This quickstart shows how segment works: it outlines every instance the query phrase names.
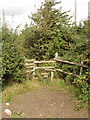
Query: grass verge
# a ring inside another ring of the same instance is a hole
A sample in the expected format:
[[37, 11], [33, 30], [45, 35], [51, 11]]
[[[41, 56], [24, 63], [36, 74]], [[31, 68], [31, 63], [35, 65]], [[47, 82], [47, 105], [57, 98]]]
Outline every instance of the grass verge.
[[12, 85], [8, 85], [3, 91], [2, 93], [2, 97], [3, 101], [1, 102], [10, 102], [15, 96], [19, 94], [23, 94], [31, 91], [36, 89], [40, 87], [40, 83], [37, 81], [33, 81], [27, 80], [22, 83], [17, 84], [19, 83], [13, 83]]
[[62, 79], [58, 79], [53, 82], [48, 84], [51, 86], [51, 87], [56, 89], [69, 91], [70, 93], [77, 97], [78, 91], [78, 90], [75, 86], [71, 85], [67, 85], [67, 83]]

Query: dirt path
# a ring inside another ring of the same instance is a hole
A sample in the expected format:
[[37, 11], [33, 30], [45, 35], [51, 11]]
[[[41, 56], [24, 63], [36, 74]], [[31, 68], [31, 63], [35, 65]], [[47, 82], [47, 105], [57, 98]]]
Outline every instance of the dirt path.
[[[75, 111], [74, 108], [76, 104], [75, 99], [74, 100], [72, 96], [71, 96], [69, 92], [65, 91], [56, 90], [48, 87], [43, 87], [41, 88], [36, 90], [29, 93], [24, 94], [20, 95], [19, 95], [11, 102], [9, 106], [5, 106], [7, 105], [3, 104], [3, 111], [4, 111], [5, 108], [9, 108], [12, 112], [13, 110], [13, 117], [17, 117], [17, 116], [21, 118], [52, 118], [88, 118], [88, 112], [85, 110]], [[9, 116], [8, 116], [3, 112], [3, 118], [7, 117], [11, 117]]]

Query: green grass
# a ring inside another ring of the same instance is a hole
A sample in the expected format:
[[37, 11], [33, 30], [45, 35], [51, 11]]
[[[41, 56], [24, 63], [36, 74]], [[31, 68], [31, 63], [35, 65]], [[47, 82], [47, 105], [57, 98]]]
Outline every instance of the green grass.
[[11, 118], [14, 120], [16, 119], [19, 120], [19, 118], [29, 118], [29, 115], [24, 113], [23, 117], [21, 113], [21, 115], [19, 115], [16, 113], [17, 114], [12, 114]]
[[41, 86], [39, 82], [37, 81], [33, 81], [27, 80], [22, 83], [17, 84], [19, 83], [14, 83], [11, 85], [7, 85], [9, 86], [5, 87], [2, 93], [2, 96], [3, 102], [10, 102], [15, 96], [19, 94], [23, 94], [29, 92], [38, 88]]
[[73, 85], [67, 85], [67, 84], [63, 79], [57, 78], [58, 79], [54, 79], [52, 83], [50, 80], [51, 79], [45, 79], [47, 80], [41, 79], [40, 81], [41, 85], [47, 85], [53, 88], [54, 89], [63, 90], [68, 91], [73, 95], [76, 97], [77, 97], [79, 93], [77, 88]]
[[67, 84], [63, 79], [59, 79], [59, 78], [53, 82], [49, 84], [51, 87], [59, 90], [63, 90], [68, 91], [73, 95], [76, 97], [77, 97], [79, 93], [78, 94], [78, 90], [75, 86], [71, 85], [67, 85]]
[[55, 89], [60, 90], [69, 91], [71, 95], [75, 96], [74, 99], [76, 97], [77, 99], [79, 94], [80, 94], [77, 88], [73, 85], [67, 85], [67, 83], [62, 79], [58, 78], [53, 80], [53, 82], [50, 81], [50, 78], [45, 80], [43, 79], [40, 80], [41, 87], [43, 85], [47, 86], [47, 85], [52, 88]]

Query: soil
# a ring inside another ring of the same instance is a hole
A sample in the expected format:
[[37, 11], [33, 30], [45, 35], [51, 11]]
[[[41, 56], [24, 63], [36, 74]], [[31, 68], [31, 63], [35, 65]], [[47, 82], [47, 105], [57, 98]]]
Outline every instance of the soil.
[[6, 106], [5, 102], [4, 104], [3, 102], [2, 109], [2, 114], [3, 118], [8, 118], [12, 117], [5, 114], [4, 111], [6, 108], [10, 109], [13, 113], [13, 117], [26, 118], [88, 118], [88, 111], [86, 109], [82, 109], [78, 111], [75, 111], [74, 109], [77, 103], [73, 96], [68, 91], [58, 90], [51, 88], [47, 86], [46, 87], [42, 87], [29, 93], [18, 95], [16, 96], [12, 102], [11, 101], [9, 106]]

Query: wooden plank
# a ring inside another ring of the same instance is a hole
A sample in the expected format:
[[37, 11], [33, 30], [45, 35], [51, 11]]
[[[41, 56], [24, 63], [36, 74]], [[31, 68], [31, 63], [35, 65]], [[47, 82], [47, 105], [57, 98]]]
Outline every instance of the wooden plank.
[[26, 66], [34, 66], [34, 63], [25, 63]]
[[[80, 67], [80, 77], [82, 75], [83, 71], [83, 67]], [[81, 64], [83, 64], [83, 61], [81, 61]]]
[[52, 69], [56, 68], [52, 66], [50, 67], [37, 67], [34, 69]]
[[26, 80], [29, 80], [29, 74], [26, 74]]
[[27, 70], [26, 73], [30, 73], [35, 71], [34, 70]]
[[35, 61], [35, 59], [25, 59], [25, 62], [31, 62]]
[[34, 61], [35, 64], [42, 63], [55, 63], [57, 61]]
[[33, 79], [35, 79], [36, 71], [35, 73], [36, 67], [37, 66], [34, 62], [34, 66], [33, 71], [34, 69], [33, 74]]
[[54, 58], [54, 60], [57, 60], [55, 61], [60, 62], [70, 64], [75, 65], [86, 68], [90, 68], [89, 66], [82, 64], [73, 62], [62, 60]]
[[51, 82], [53, 82], [54, 74], [53, 70], [52, 72], [51, 70]]
[[44, 69], [47, 71], [56, 71], [53, 69]]
[[48, 75], [43, 75], [44, 78], [48, 78]]
[[30, 68], [34, 68], [34, 66], [28, 66], [25, 68], [29, 69]]
[[81, 77], [80, 76], [69, 72], [64, 72], [64, 71], [60, 69], [56, 69], [56, 70], [65, 74], [72, 75], [77, 77]]

